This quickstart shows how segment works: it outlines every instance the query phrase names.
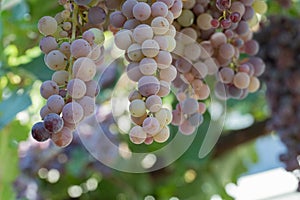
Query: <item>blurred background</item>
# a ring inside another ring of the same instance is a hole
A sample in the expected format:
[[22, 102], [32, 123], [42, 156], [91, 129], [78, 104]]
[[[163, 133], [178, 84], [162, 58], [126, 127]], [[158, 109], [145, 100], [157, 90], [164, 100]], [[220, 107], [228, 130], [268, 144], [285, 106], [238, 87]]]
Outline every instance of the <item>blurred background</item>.
[[[152, 172], [156, 163], [165, 161], [150, 154], [142, 160], [142, 166], [151, 172], [140, 174], [121, 172], [110, 168], [96, 159], [98, 156], [109, 162], [120, 156], [130, 160], [130, 152], [150, 152], [162, 148], [161, 144], [137, 146], [129, 142], [127, 133], [130, 127], [128, 116], [121, 115], [126, 111], [128, 93], [132, 86], [122, 75], [125, 68], [123, 58], [118, 58], [119, 53], [112, 43], [112, 32], [106, 32], [105, 50], [111, 55], [112, 60], [106, 60], [106, 65], [98, 71], [104, 75], [99, 80], [101, 91], [97, 99], [97, 122], [102, 124], [103, 132], [88, 137], [89, 133], [74, 133], [74, 141], [67, 147], [62, 149], [54, 146], [51, 142], [37, 143], [30, 137], [30, 130], [33, 124], [40, 120], [39, 111], [45, 103], [38, 91], [42, 82], [51, 78], [52, 72], [44, 65], [43, 56], [38, 45], [41, 37], [37, 29], [37, 22], [43, 16], [53, 16], [62, 9], [55, 1], [21, 0], [2, 0], [0, 14], [0, 168], [0, 200], [21, 199], [35, 200], [44, 199], [54, 200], [81, 199], [153, 200], [157, 199], [176, 200], [228, 200], [232, 199], [249, 200], [267, 199], [272, 200], [287, 200], [300, 199], [298, 192], [299, 163], [284, 165], [280, 160], [286, 160], [286, 148], [280, 139], [284, 138], [285, 131], [271, 131], [275, 125], [282, 123], [283, 119], [291, 122], [290, 127], [295, 129], [298, 134], [298, 125], [292, 115], [296, 115], [296, 110], [290, 110], [288, 115], [272, 112], [276, 107], [291, 105], [289, 99], [297, 98], [283, 93], [272, 93], [273, 90], [283, 90], [287, 86], [281, 76], [292, 79], [290, 86], [298, 89], [300, 75], [292, 67], [296, 67], [299, 56], [295, 54], [300, 47], [298, 41], [291, 38], [291, 32], [300, 39], [300, 24], [297, 20], [300, 15], [300, 5], [298, 0], [290, 1], [286, 0], [268, 1], [268, 11], [263, 23], [255, 35], [261, 46], [260, 55], [267, 64], [267, 69], [262, 79], [264, 83], [259, 91], [240, 101], [230, 99], [227, 103], [227, 113], [223, 132], [217, 144], [209, 155], [200, 159], [198, 153], [209, 124], [209, 119], [214, 113], [206, 113], [204, 124], [199, 128], [192, 144], [178, 160], [164, 168]], [[111, 109], [111, 96], [115, 104], [126, 106], [112, 115]], [[113, 148], [106, 144], [104, 137], [110, 139], [119, 149]], [[176, 105], [174, 96], [169, 96], [164, 103]], [[286, 51], [280, 52], [282, 45], [286, 47]], [[172, 133], [177, 131], [176, 127], [171, 127]], [[122, 153], [122, 149], [128, 150], [126, 154]], [[295, 148], [299, 148], [299, 144], [295, 144]], [[93, 145], [86, 145], [93, 141]], [[283, 67], [276, 68], [277, 64]], [[285, 99], [282, 103], [279, 98]]]

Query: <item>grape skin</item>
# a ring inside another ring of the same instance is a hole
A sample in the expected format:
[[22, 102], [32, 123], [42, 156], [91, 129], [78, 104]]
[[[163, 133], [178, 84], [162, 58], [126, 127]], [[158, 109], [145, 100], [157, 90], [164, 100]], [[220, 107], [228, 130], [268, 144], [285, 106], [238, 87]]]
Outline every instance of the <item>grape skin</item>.
[[63, 86], [67, 84], [68, 83], [69, 73], [67, 71], [63, 70], [59, 70], [59, 71], [54, 72], [52, 76], [52, 81], [56, 82], [58, 86]]
[[38, 122], [34, 124], [31, 130], [31, 134], [34, 139], [39, 142], [42, 142], [48, 140], [50, 138], [50, 134], [46, 128], [45, 130], [44, 123], [42, 122]]
[[76, 60], [73, 65], [73, 78], [76, 78], [86, 82], [92, 80], [96, 73], [96, 66], [92, 60], [88, 58], [85, 57], [81, 57]]
[[144, 121], [142, 126], [144, 131], [148, 134], [152, 136], [153, 136], [159, 132], [160, 128], [160, 124], [158, 120], [154, 117], [147, 117]]
[[81, 80], [76, 78], [77, 79], [74, 79], [70, 80], [67, 86], [67, 90], [70, 96], [75, 99], [79, 99], [83, 97], [85, 95], [86, 91], [86, 87], [85, 83]]
[[46, 36], [51, 35], [52, 35], [56, 32], [57, 28], [57, 24], [56, 20], [52, 17], [48, 16], [45, 16], [41, 18], [38, 22], [38, 26], [39, 32]]
[[59, 94], [59, 88], [57, 84], [56, 83], [56, 82], [48, 80], [48, 81], [43, 82], [40, 88], [40, 93], [43, 98], [48, 99], [51, 95], [58, 94]]
[[67, 59], [65, 55], [61, 52], [58, 50], [54, 50], [47, 54], [46, 59], [46, 63], [49, 68], [49, 69], [54, 70], [64, 70], [67, 65]]
[[72, 142], [73, 138], [73, 134], [71, 129], [65, 126], [64, 126], [61, 131], [57, 133], [52, 135], [51, 138], [51, 139], [56, 146], [61, 147], [65, 147], [67, 146]]
[[84, 96], [84, 97], [78, 100], [75, 101], [80, 104], [83, 109], [84, 113], [85, 118], [86, 117], [89, 116], [93, 114], [95, 110], [95, 102], [94, 98], [88, 96]]
[[61, 113], [62, 110], [65, 104], [64, 99], [59, 95], [51, 95], [47, 100], [46, 106], [47, 104], [48, 109], [54, 113], [58, 114]]
[[56, 133], [57, 133], [62, 130], [64, 123], [63, 119], [57, 114], [55, 113], [51, 113], [47, 115], [46, 115], [44, 119], [44, 125], [45, 129], [46, 129], [50, 132], [55, 134]]
[[151, 95], [153, 96], [149, 96], [146, 100], [145, 104], [147, 109], [151, 112], [154, 113], [159, 111], [162, 107], [162, 101], [160, 97], [161, 96], [155, 95]]
[[147, 136], [146, 132], [145, 132], [141, 126], [135, 126], [130, 130], [129, 135], [129, 137], [132, 143], [137, 144], [141, 144], [146, 140]]
[[139, 117], [143, 116], [146, 112], [146, 106], [144, 101], [139, 99], [135, 99], [137, 100], [134, 100], [130, 103], [129, 108], [130, 114], [135, 117]]
[[82, 106], [76, 102], [71, 102], [67, 104], [66, 104], [63, 109], [62, 112], [62, 116], [64, 120], [65, 121], [72, 124], [76, 124], [80, 122], [82, 119], [84, 115], [84, 112]]

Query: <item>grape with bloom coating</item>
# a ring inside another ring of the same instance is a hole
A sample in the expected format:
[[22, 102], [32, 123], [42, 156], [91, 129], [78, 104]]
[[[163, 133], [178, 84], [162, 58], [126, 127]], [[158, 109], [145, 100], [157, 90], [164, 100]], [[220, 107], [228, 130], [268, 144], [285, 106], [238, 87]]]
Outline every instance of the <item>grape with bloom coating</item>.
[[55, 38], [51, 36], [46, 36], [41, 39], [39, 44], [40, 48], [43, 53], [48, 54], [50, 51], [55, 50], [58, 48], [58, 44]]
[[40, 88], [40, 93], [43, 98], [48, 99], [51, 95], [58, 94], [59, 94], [59, 88], [57, 84], [56, 83], [56, 82], [48, 80], [48, 81], [43, 82]]
[[58, 50], [54, 50], [47, 54], [46, 59], [46, 63], [49, 68], [49, 69], [54, 70], [64, 70], [67, 65], [67, 59], [65, 55], [61, 52]]
[[141, 44], [140, 46], [138, 43], [134, 43], [128, 47], [127, 52], [128, 58], [132, 61], [137, 62], [141, 60], [144, 56], [143, 56]]
[[90, 81], [86, 82], [85, 81], [86, 87], [86, 91], [85, 96], [89, 96], [93, 98], [97, 96], [100, 90], [97, 81], [93, 80]]
[[248, 74], [244, 72], [238, 72], [234, 77], [233, 82], [236, 87], [240, 89], [244, 89], [248, 87], [250, 83], [250, 78]]
[[182, 112], [185, 114], [192, 114], [197, 112], [199, 108], [199, 106], [197, 100], [196, 100], [193, 98], [186, 98], [183, 102], [181, 106]]
[[56, 82], [58, 86], [63, 86], [67, 84], [68, 83], [69, 73], [67, 71], [63, 70], [59, 70], [59, 71], [54, 72], [52, 76], [52, 81]]
[[141, 144], [146, 140], [147, 136], [146, 132], [145, 132], [141, 126], [135, 126], [130, 130], [129, 135], [129, 137], [132, 143], [137, 144]]
[[153, 30], [149, 25], [145, 24], [141, 24], [137, 26], [133, 31], [132, 36], [135, 42], [136, 41], [138, 43], [142, 44], [145, 40], [150, 39], [152, 39], [154, 35]]
[[189, 121], [185, 119], [180, 125], [179, 128], [179, 130], [182, 134], [187, 135], [192, 135], [190, 134], [194, 133], [195, 129], [195, 127], [191, 125]]
[[47, 100], [46, 106], [47, 104], [48, 109], [54, 113], [58, 113], [57, 114], [61, 113], [62, 110], [65, 104], [64, 99], [59, 95], [58, 95], [54, 94], [56, 95], [51, 95]]
[[154, 141], [159, 143], [163, 143], [167, 141], [170, 136], [170, 130], [168, 126], [164, 126], [158, 133], [153, 136]]
[[50, 138], [50, 134], [48, 130], [46, 128], [45, 130], [44, 123], [42, 122], [38, 122], [34, 124], [31, 130], [31, 134], [34, 139], [39, 142], [42, 142], [48, 140]]
[[146, 107], [150, 112], [154, 113], [159, 111], [162, 107], [162, 101], [160, 97], [161, 96], [156, 95], [153, 95], [149, 96], [146, 100]]
[[138, 2], [138, 3], [134, 5], [133, 10], [133, 15], [137, 20], [144, 21], [148, 19], [151, 15], [151, 7], [146, 3], [142, 2]]
[[129, 106], [129, 110], [131, 115], [135, 117], [139, 117], [143, 116], [146, 112], [146, 106], [144, 101], [139, 99], [136, 99], [132, 101]]
[[161, 126], [162, 127], [167, 125], [171, 123], [172, 121], [172, 113], [169, 109], [165, 108], [160, 109], [158, 112], [155, 113], [155, 119], [156, 117], [159, 122]]
[[157, 69], [157, 65], [156, 61], [152, 58], [144, 58], [140, 61], [139, 66], [139, 68], [142, 74], [147, 75], [151, 75], [155, 74], [155, 73]]
[[57, 22], [53, 17], [47, 16], [45, 16], [41, 18], [38, 23], [38, 28], [39, 32], [46, 36], [48, 35], [52, 35], [56, 32], [57, 28]]
[[151, 25], [151, 26], [153, 30], [154, 34], [158, 35], [162, 35], [166, 34], [169, 29], [170, 23], [169, 25], [169, 21], [164, 17], [159, 17], [161, 16], [157, 17], [156, 17], [152, 20]]
[[156, 41], [152, 39], [148, 39], [143, 42], [141, 48], [143, 49], [141, 49], [143, 54], [147, 57], [153, 58], [154, 57], [158, 55], [160, 49], [159, 45]]
[[67, 146], [72, 142], [73, 138], [73, 134], [71, 129], [65, 126], [64, 126], [61, 131], [55, 134], [52, 134], [51, 139], [56, 146], [61, 147], [65, 147]]
[[138, 82], [138, 89], [141, 94], [142, 95], [146, 97], [157, 94], [160, 88], [160, 83], [156, 77], [154, 76], [144, 76], [140, 78]]
[[144, 131], [148, 134], [152, 136], [153, 136], [159, 132], [160, 128], [160, 124], [158, 120], [154, 117], [148, 117], [143, 121], [143, 125], [142, 126]]
[[119, 31], [115, 34], [114, 39], [115, 43], [118, 48], [122, 50], [127, 50], [132, 43], [133, 43], [132, 38], [133, 40], [132, 36], [133, 38], [132, 32], [129, 30], [124, 29]]
[[94, 62], [90, 59], [86, 57], [81, 57], [76, 60], [73, 65], [73, 78], [75, 78], [79, 79], [83, 81], [88, 81], [92, 80], [96, 73], [96, 66]]
[[79, 99], [83, 97], [85, 95], [86, 91], [86, 86], [84, 82], [82, 80], [78, 79], [74, 79], [70, 80], [67, 86], [67, 90], [70, 96], [75, 99]]
[[54, 133], [54, 134], [60, 132], [63, 127], [64, 123], [63, 119], [57, 114], [55, 113], [51, 113], [47, 115], [46, 115], [44, 119], [44, 124], [45, 130], [46, 128], [49, 132]]
[[65, 121], [72, 124], [76, 124], [80, 122], [84, 116], [84, 111], [82, 107], [79, 103], [73, 101], [65, 105], [62, 111], [62, 116], [64, 120]]

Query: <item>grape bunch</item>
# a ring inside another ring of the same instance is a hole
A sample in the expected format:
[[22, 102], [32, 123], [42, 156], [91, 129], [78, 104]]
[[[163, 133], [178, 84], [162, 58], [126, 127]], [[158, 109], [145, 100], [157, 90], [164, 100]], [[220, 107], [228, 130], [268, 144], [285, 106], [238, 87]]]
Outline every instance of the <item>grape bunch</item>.
[[[224, 99], [232, 98], [239, 99], [245, 98], [249, 92], [256, 92], [260, 87], [260, 83], [258, 78], [264, 71], [265, 65], [261, 59], [255, 56], [259, 49], [258, 42], [253, 39], [253, 31], [250, 29], [258, 23], [257, 15], [260, 15], [266, 12], [267, 6], [263, 0], [242, 0], [238, 1], [224, 0], [211, 1], [206, 0], [184, 1], [182, 15], [176, 20], [174, 25], [178, 31], [182, 31], [191, 38], [196, 40], [200, 44], [202, 51], [194, 45], [186, 50], [179, 44], [179, 51], [184, 53], [185, 59], [197, 54], [194, 52], [202, 52], [198, 56], [198, 60], [193, 61], [197, 69], [200, 64], [202, 73], [210, 75], [215, 75], [218, 81], [215, 86], [214, 91], [217, 97]], [[177, 43], [182, 40], [182, 36], [178, 38]], [[185, 76], [189, 78], [191, 73], [189, 73]], [[241, 55], [246, 58], [240, 60]]]
[[[73, 135], [76, 125], [86, 117], [94, 113], [95, 107], [95, 98], [99, 93], [98, 82], [93, 79], [97, 71], [97, 67], [103, 63], [103, 48], [104, 36], [103, 31], [98, 28], [104, 23], [106, 16], [104, 9], [96, 5], [89, 6], [89, 1], [77, 1], [73, 2], [60, 0], [59, 2], [65, 9], [54, 17], [45, 16], [40, 19], [38, 23], [39, 32], [44, 35], [40, 42], [40, 49], [45, 55], [44, 60], [48, 68], [54, 71], [52, 79], [43, 82], [40, 88], [40, 94], [46, 101], [46, 105], [42, 107], [40, 114], [42, 121], [33, 125], [32, 130], [32, 137], [39, 142], [43, 142], [50, 138], [58, 147], [65, 147], [72, 141]], [[82, 13], [87, 13], [87, 18], [80, 17]]]
[[129, 110], [134, 127], [129, 131], [130, 140], [137, 145], [143, 143], [150, 144], [154, 141], [161, 143], [166, 141], [170, 135], [170, 131], [168, 125], [172, 120], [172, 112], [163, 106], [162, 97], [167, 96], [170, 92], [171, 82], [176, 78], [177, 72], [176, 68], [172, 64], [172, 57], [171, 52], [175, 49], [176, 45], [175, 36], [176, 32], [175, 28], [172, 24], [175, 18], [180, 16], [183, 3], [179, 0], [159, 0], [149, 4], [144, 2], [133, 0], [127, 0], [121, 5], [121, 10], [111, 13], [110, 18], [110, 23], [119, 30], [115, 35], [115, 43], [118, 48], [125, 51], [125, 58], [129, 63], [126, 70], [129, 79], [137, 83], [137, 88], [129, 96], [130, 105]]
[[260, 42], [261, 48], [259, 55], [263, 58], [266, 63], [266, 73], [262, 76], [262, 80], [267, 84], [267, 91], [266, 93], [272, 117], [269, 125], [271, 129], [277, 132], [281, 140], [287, 148], [287, 151], [280, 156], [280, 160], [284, 162], [288, 171], [293, 171], [300, 168], [299, 164], [300, 146], [299, 128], [300, 118], [300, 89], [300, 70], [298, 64], [300, 62], [300, 58], [298, 53], [300, 49], [300, 38], [299, 19], [291, 19], [287, 17], [278, 16], [276, 17], [270, 17], [269, 22], [263, 25], [262, 30], [256, 35], [256, 39]]

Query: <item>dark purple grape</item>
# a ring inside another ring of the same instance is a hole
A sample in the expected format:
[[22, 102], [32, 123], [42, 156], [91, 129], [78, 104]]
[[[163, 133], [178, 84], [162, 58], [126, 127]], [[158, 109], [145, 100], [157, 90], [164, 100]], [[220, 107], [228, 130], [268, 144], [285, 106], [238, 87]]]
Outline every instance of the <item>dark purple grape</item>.
[[44, 124], [45, 130], [46, 128], [49, 132], [53, 133], [56, 133], [62, 130], [64, 123], [63, 119], [57, 114], [55, 113], [51, 113], [47, 115], [46, 115], [44, 119]]
[[37, 122], [37, 123], [33, 125], [31, 132], [32, 137], [36, 140], [36, 141], [41, 142], [45, 141], [50, 138], [50, 134], [51, 135], [47, 129], [45, 129], [44, 124], [43, 122]]
[[231, 26], [232, 22], [228, 19], [223, 19], [223, 21], [222, 19], [220, 23], [222, 28], [227, 29]]
[[216, 2], [216, 6], [220, 11], [224, 11], [229, 9], [231, 6], [231, 0], [217, 0]]
[[91, 24], [100, 24], [104, 22], [105, 22], [106, 18], [106, 12], [101, 7], [95, 6], [96, 7], [91, 7], [88, 11], [88, 19]]

